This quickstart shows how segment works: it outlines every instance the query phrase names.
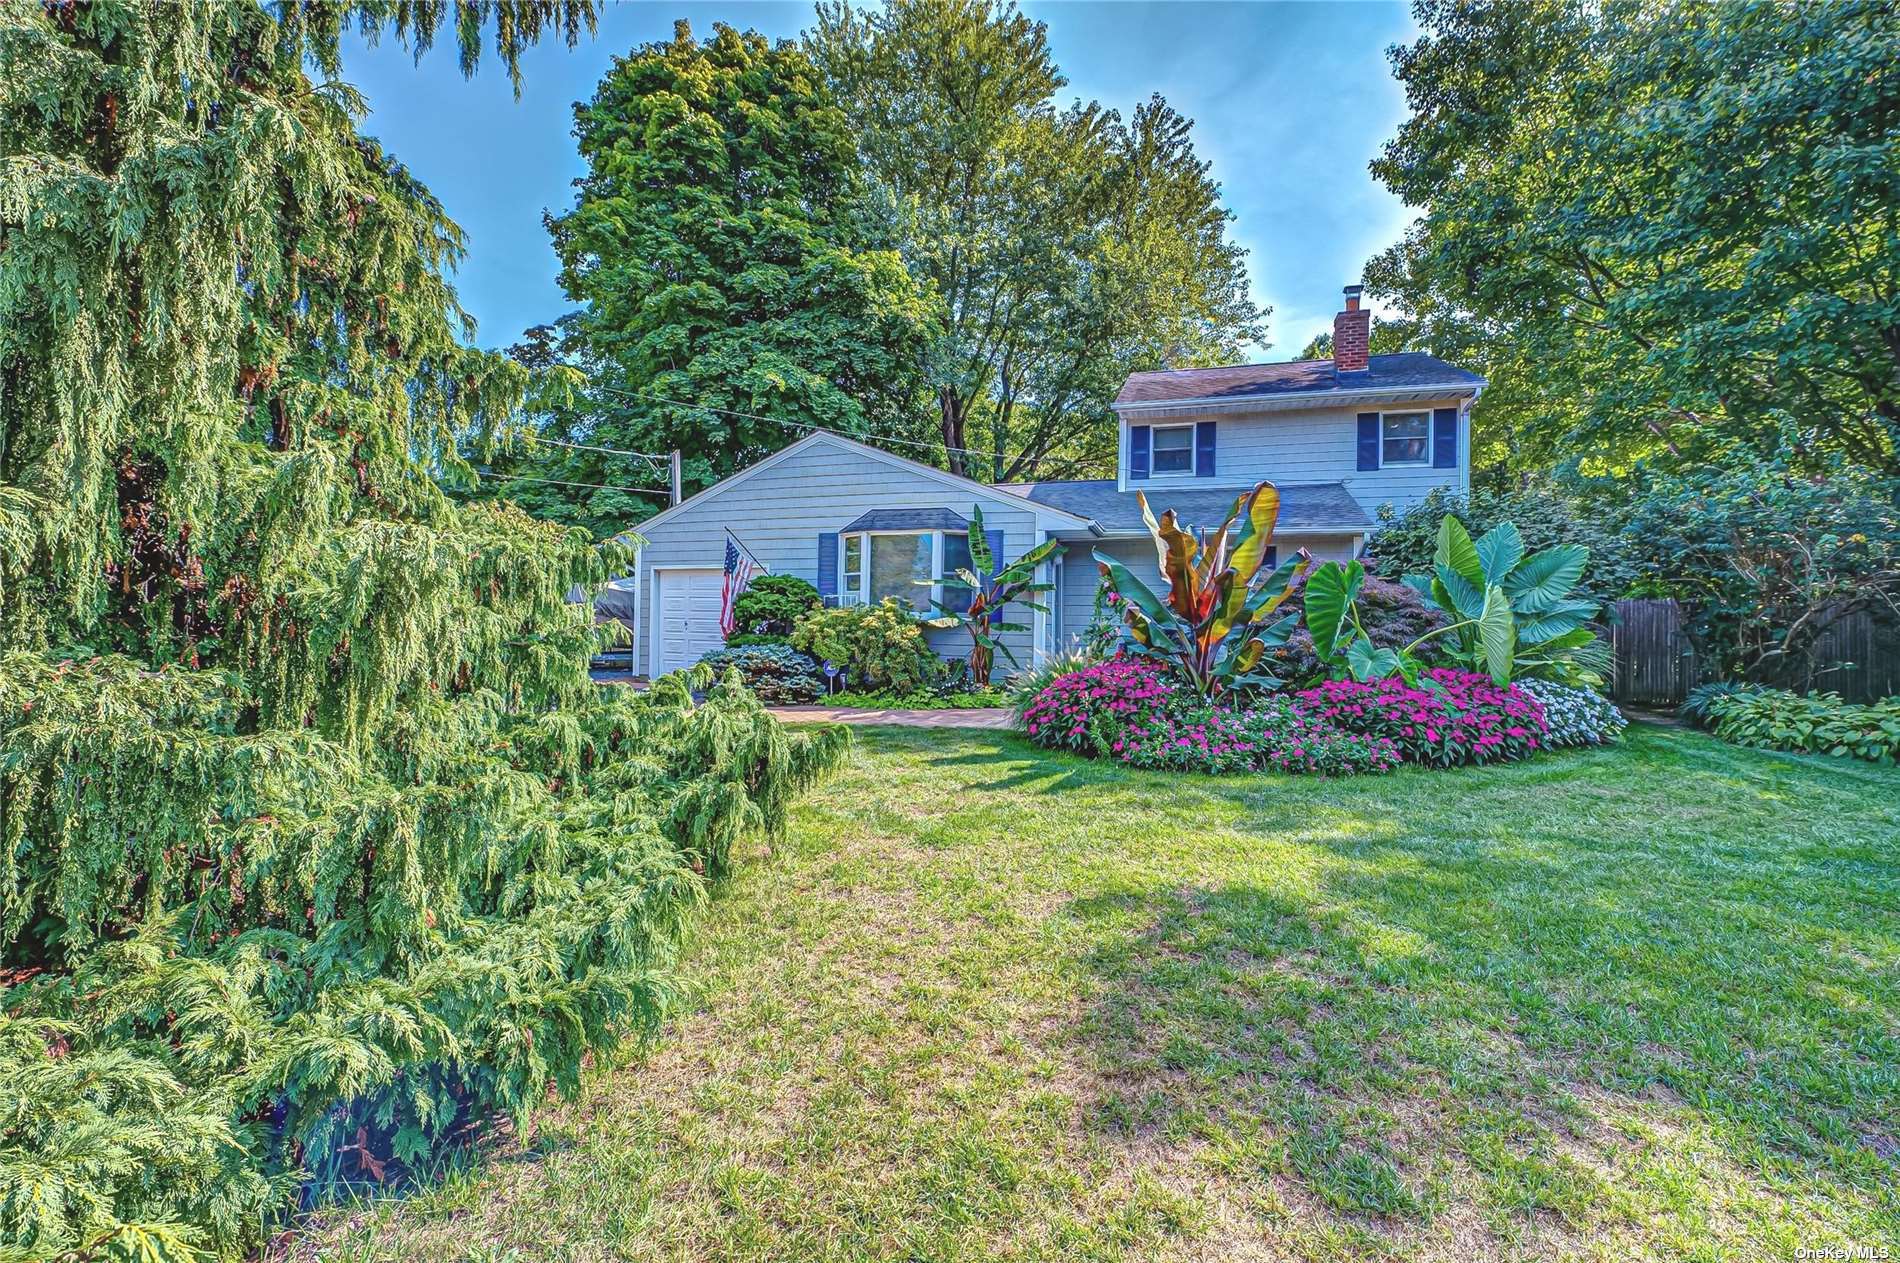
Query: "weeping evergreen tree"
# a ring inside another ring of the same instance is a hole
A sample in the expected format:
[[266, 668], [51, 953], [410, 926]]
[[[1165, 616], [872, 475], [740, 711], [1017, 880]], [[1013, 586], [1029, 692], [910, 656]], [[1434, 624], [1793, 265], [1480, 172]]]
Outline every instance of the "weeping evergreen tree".
[[425, 187], [356, 127], [362, 104], [337, 78], [341, 31], [390, 32], [421, 51], [450, 23], [471, 72], [489, 33], [511, 76], [525, 44], [592, 26], [591, 0], [236, 4], [51, 0], [0, 6], [0, 1259], [230, 1256], [250, 1251], [288, 1210], [340, 1188], [388, 1182], [555, 1087], [572, 1089], [587, 1050], [653, 1026], [666, 1002], [665, 969], [679, 923], [746, 834], [778, 826], [791, 796], [836, 758], [838, 736], [785, 734], [732, 682], [697, 704], [677, 679], [638, 697], [596, 691], [585, 673], [596, 635], [569, 588], [600, 582], [623, 558], [502, 503], [453, 504], [440, 486], [510, 423], [530, 382], [521, 365], [475, 349], [447, 276], [461, 235]]

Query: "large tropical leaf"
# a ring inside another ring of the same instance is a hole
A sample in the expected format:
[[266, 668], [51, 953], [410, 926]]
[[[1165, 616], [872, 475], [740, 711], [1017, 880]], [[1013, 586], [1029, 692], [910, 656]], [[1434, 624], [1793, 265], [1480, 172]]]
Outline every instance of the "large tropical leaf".
[[1163, 512], [1156, 537], [1161, 576], [1169, 585], [1166, 602], [1180, 617], [1196, 621], [1200, 615], [1201, 577], [1195, 564], [1199, 550], [1199, 544], [1192, 532], [1181, 527], [1173, 509]]
[[1281, 501], [1279, 490], [1270, 482], [1262, 482], [1256, 486], [1246, 502], [1240, 536], [1229, 559], [1229, 565], [1241, 578], [1240, 584], [1230, 595], [1231, 608], [1224, 612], [1231, 618], [1239, 618], [1254, 576], [1264, 561], [1272, 541]]
[[1516, 636], [1511, 601], [1500, 586], [1487, 588], [1483, 611], [1479, 620], [1479, 635], [1485, 665], [1494, 682], [1501, 686], [1508, 684], [1511, 678]]
[[1308, 577], [1303, 591], [1307, 626], [1313, 638], [1316, 652], [1322, 659], [1331, 657], [1335, 653], [1348, 611], [1363, 581], [1363, 566], [1356, 559], [1343, 566], [1330, 560]]
[[969, 528], [968, 547], [973, 567], [980, 573], [987, 574], [995, 568], [995, 559], [990, 550], [981, 512], [980, 505], [973, 505]]
[[1456, 517], [1446, 514], [1441, 521], [1434, 558], [1434, 567], [1449, 567], [1481, 590], [1486, 585], [1483, 566], [1476, 549], [1466, 529]]
[[1445, 598], [1439, 602], [1454, 619], [1460, 621], [1478, 619], [1483, 612], [1486, 596], [1485, 586], [1468, 581], [1463, 574], [1447, 565], [1440, 564], [1435, 568], [1439, 587], [1433, 590], [1435, 598], [1441, 590]]
[[1486, 585], [1500, 585], [1524, 557], [1524, 544], [1518, 528], [1509, 521], [1499, 524], [1476, 542], [1475, 547], [1483, 573], [1483, 580]]
[[1174, 619], [1172, 611], [1136, 575], [1120, 562], [1097, 551], [1093, 555], [1104, 576], [1109, 582], [1113, 591], [1129, 603], [1150, 623], [1166, 623]]
[[1344, 655], [1349, 672], [1356, 681], [1363, 682], [1376, 679], [1383, 679], [1398, 673], [1401, 661], [1398, 650], [1388, 647], [1374, 647], [1370, 641], [1363, 637], [1357, 637], [1347, 648]]
[[1502, 585], [1519, 613], [1536, 613], [1549, 609], [1565, 598], [1582, 574], [1589, 555], [1588, 547], [1580, 545], [1557, 545], [1527, 557], [1508, 577]]

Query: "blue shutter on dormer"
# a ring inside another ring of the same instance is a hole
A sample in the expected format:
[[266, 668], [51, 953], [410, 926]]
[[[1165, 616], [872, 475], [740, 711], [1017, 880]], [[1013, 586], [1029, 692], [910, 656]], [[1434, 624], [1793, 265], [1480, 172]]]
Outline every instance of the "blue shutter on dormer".
[[992, 565], [990, 573], [992, 577], [1000, 573], [1004, 567], [1004, 533], [999, 530], [986, 530], [984, 532], [989, 550], [992, 556]]
[[1453, 468], [1457, 466], [1458, 446], [1458, 408], [1436, 408], [1433, 413], [1432, 434], [1432, 465], [1436, 468]]
[[1380, 467], [1380, 415], [1376, 412], [1357, 413], [1357, 470], [1362, 471], [1377, 471]]
[[816, 587], [821, 598], [827, 605], [834, 604], [838, 589], [839, 533], [819, 533], [818, 538], [817, 579]]
[[1149, 426], [1131, 426], [1129, 430], [1129, 479], [1147, 479], [1150, 475], [1151, 431]]
[[1196, 422], [1195, 429], [1195, 473], [1197, 477], [1208, 478], [1215, 476], [1215, 464], [1216, 422]]

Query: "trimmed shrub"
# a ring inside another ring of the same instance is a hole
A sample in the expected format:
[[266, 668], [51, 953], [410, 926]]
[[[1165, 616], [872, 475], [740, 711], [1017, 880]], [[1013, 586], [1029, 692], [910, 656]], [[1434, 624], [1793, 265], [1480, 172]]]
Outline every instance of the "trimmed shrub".
[[744, 633], [736, 632], [724, 640], [725, 648], [732, 649], [763, 646], [791, 646], [790, 634], [757, 633]]
[[792, 633], [793, 646], [821, 662], [830, 661], [843, 673], [847, 687], [867, 692], [905, 693], [931, 686], [941, 674], [942, 665], [926, 641], [923, 626], [908, 608], [891, 599], [878, 604], [813, 609], [800, 618]]
[[1391, 739], [1408, 761], [1439, 767], [1522, 759], [1546, 744], [1547, 728], [1540, 703], [1516, 686], [1499, 687], [1486, 676], [1437, 667], [1425, 673], [1438, 687], [1413, 688], [1397, 677], [1360, 683], [1352, 680], [1329, 681], [1296, 696], [1308, 716], [1329, 720], [1348, 731]]
[[1546, 680], [1517, 681], [1516, 687], [1536, 699], [1543, 709], [1547, 730], [1546, 744], [1555, 747], [1575, 747], [1605, 744], [1617, 740], [1628, 721], [1610, 700], [1593, 690], [1573, 687]]
[[762, 703], [773, 705], [802, 704], [815, 701], [826, 689], [817, 661], [787, 645], [755, 645], [715, 650], [702, 657], [701, 662], [720, 674], [729, 668], [737, 671], [743, 682]]
[[735, 635], [727, 639], [728, 645], [734, 645], [741, 637], [774, 636], [784, 643], [800, 617], [821, 605], [819, 593], [811, 583], [794, 575], [766, 574], [755, 577], [734, 600], [733, 609]]
[[1900, 756], [1900, 698], [1892, 698], [1870, 705], [1852, 704], [1832, 692], [1799, 694], [1783, 690], [1728, 693], [1709, 705], [1716, 737], [1749, 747], [1857, 758], [1892, 765]]

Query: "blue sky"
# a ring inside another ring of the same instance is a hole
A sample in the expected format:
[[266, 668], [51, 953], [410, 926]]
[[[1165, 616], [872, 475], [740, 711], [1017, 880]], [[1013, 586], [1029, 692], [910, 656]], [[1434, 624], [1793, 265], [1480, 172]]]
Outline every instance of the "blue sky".
[[[1408, 11], [1399, 3], [1065, 3], [1024, 3], [1025, 12], [1047, 24], [1054, 56], [1070, 81], [1061, 98], [1096, 99], [1124, 113], [1156, 91], [1195, 122], [1195, 141], [1236, 216], [1232, 233], [1247, 248], [1255, 298], [1271, 307], [1268, 349], [1254, 348], [1254, 359], [1293, 359], [1313, 334], [1329, 328], [1344, 284], [1357, 279], [1365, 259], [1400, 235], [1409, 212], [1369, 176], [1366, 165], [1405, 115], [1402, 93], [1390, 74], [1383, 50], [1414, 32]], [[528, 52], [519, 102], [491, 52], [474, 80], [462, 80], [451, 48], [437, 48], [418, 65], [391, 39], [346, 49], [343, 77], [365, 93], [373, 112], [364, 125], [431, 187], [470, 236], [468, 254], [456, 280], [464, 304], [479, 321], [481, 345], [506, 346], [527, 326], [552, 319], [567, 309], [541, 215], [569, 206], [581, 168], [571, 136], [572, 103], [590, 97], [613, 57], [642, 43], [670, 37], [674, 18], [685, 16], [703, 34], [717, 21], [791, 38], [812, 22], [807, 3], [617, 3], [607, 0], [596, 37], [570, 50], [557, 41]]]

